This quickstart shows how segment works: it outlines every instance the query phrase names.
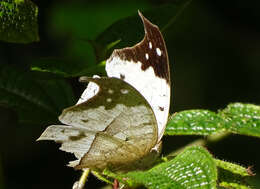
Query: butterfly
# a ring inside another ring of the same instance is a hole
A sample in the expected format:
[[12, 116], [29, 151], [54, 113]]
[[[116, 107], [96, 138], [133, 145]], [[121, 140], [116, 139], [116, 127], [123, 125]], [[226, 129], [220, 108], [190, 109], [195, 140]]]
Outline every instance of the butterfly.
[[79, 169], [89, 168], [93, 170], [103, 170], [107, 168], [114, 171], [127, 171], [135, 169], [144, 169], [149, 167], [154, 161], [160, 152], [161, 141], [168, 118], [170, 102], [170, 79], [168, 55], [165, 43], [159, 28], [138, 12], [144, 25], [145, 35], [142, 41], [132, 47], [114, 50], [109, 59], [107, 59], [105, 67], [108, 77], [81, 77], [80, 81], [85, 82], [89, 82], [87, 87], [76, 105], [65, 109], [59, 117], [60, 122], [66, 125], [51, 125], [41, 135], [38, 140], [53, 140], [61, 144], [60, 150], [73, 153], [77, 159], [73, 161], [69, 162], [69, 166]]

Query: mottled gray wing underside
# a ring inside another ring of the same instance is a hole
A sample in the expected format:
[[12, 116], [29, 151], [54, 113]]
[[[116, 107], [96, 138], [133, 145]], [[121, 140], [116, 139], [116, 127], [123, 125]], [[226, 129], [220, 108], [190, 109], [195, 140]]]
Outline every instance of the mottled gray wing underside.
[[80, 104], [71, 107], [64, 110], [61, 116], [59, 117], [60, 121], [66, 125], [61, 125], [49, 126], [44, 132], [38, 140], [53, 140], [62, 143], [61, 150], [74, 153], [78, 160], [74, 161], [69, 164], [77, 169], [87, 168], [100, 169], [108, 168], [123, 170], [128, 169], [130, 164], [134, 163], [143, 157], [147, 155], [157, 142], [157, 123], [153, 112], [150, 106], [140, 93], [126, 82], [116, 78], [88, 78], [88, 81], [95, 83], [99, 86], [99, 90], [95, 96]]

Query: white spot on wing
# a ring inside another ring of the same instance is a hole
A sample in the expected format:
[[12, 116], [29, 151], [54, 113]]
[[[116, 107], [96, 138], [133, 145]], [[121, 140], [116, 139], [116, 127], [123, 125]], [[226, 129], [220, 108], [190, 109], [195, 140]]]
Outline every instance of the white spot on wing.
[[162, 54], [161, 50], [158, 48], [156, 48], [156, 52], [158, 56], [161, 56]]
[[147, 61], [149, 58], [149, 54], [147, 53], [145, 53], [145, 57]]
[[112, 89], [108, 89], [108, 93], [111, 94], [115, 93], [114, 92]]
[[152, 44], [153, 43], [149, 42], [149, 48], [152, 49]]
[[122, 94], [128, 94], [130, 92], [126, 89], [122, 89], [120, 90]]
[[111, 98], [107, 98], [106, 101], [110, 103], [111, 101], [112, 103], [112, 99]]

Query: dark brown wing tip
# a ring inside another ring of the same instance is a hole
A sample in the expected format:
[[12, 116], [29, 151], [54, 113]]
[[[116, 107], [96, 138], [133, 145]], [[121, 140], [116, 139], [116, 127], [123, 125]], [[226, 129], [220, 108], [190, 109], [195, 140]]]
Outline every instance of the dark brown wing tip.
[[144, 17], [142, 13], [138, 10], [138, 13], [141, 18], [144, 25], [144, 29], [146, 33], [147, 32], [149, 28], [153, 27], [151, 28], [157, 28], [159, 30], [158, 26], [152, 23], [145, 17]]

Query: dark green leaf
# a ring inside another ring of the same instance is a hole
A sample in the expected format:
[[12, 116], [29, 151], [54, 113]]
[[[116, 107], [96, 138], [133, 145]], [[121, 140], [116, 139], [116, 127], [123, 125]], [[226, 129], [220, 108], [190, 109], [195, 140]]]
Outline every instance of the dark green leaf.
[[71, 77], [86, 76], [90, 76], [95, 74], [102, 75], [104, 74], [104, 64], [94, 65], [89, 65], [81, 61], [74, 60], [74, 61], [68, 58], [68, 59], [48, 58], [44, 58], [33, 61], [31, 66], [31, 70], [34, 71], [46, 72], [55, 74], [59, 75], [63, 77]]
[[36, 81], [42, 89], [44, 89], [45, 92], [48, 97], [53, 103], [53, 107], [60, 112], [65, 108], [73, 105], [76, 103], [76, 98], [75, 100], [74, 95], [70, 85], [62, 79], [44, 79], [46, 80], [41, 79], [37, 79]]
[[41, 122], [48, 123], [56, 121], [59, 114], [64, 107], [71, 105], [72, 101], [69, 98], [73, 99], [72, 92], [69, 86], [61, 80], [43, 81], [38, 81], [36, 77], [32, 77], [30, 73], [19, 70], [14, 67], [0, 67], [0, 105], [14, 109], [18, 114], [19, 121], [25, 123], [37, 123]]
[[35, 41], [39, 41], [38, 30], [37, 15], [38, 17], [38, 9], [36, 5], [32, 2], [29, 0], [2, 0], [0, 3], [0, 40], [7, 41], [5, 42], [24, 43], [30, 43]]
[[[113, 24], [97, 37], [95, 41], [96, 47], [98, 47], [100, 53], [100, 49], [103, 48], [103, 51], [106, 51], [108, 44], [111, 44], [117, 41], [121, 41], [113, 47], [118, 48], [128, 47], [133, 45], [143, 39], [144, 33], [143, 25], [141, 24], [141, 20], [137, 13], [135, 15], [118, 21]], [[176, 18], [191, 1], [181, 1], [181, 4], [168, 4], [148, 10], [149, 11], [143, 11], [144, 16], [146, 17], [155, 24], [158, 25], [162, 32], [168, 27], [173, 24]], [[106, 59], [110, 52], [108, 51], [105, 57], [96, 56], [101, 58], [99, 61]]]

